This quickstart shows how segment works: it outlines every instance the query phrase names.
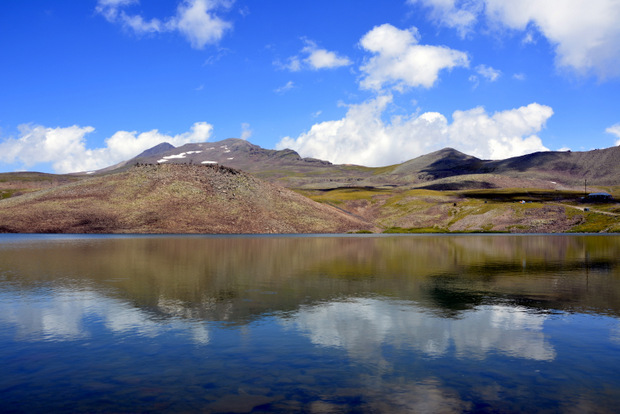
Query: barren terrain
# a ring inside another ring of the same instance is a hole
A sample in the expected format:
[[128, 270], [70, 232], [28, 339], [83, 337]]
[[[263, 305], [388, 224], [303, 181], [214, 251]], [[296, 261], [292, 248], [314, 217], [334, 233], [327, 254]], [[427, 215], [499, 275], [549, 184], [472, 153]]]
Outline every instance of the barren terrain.
[[0, 209], [0, 232], [55, 233], [334, 233], [371, 229], [372, 225], [335, 208], [317, 203], [287, 189], [259, 180], [248, 174], [228, 168], [215, 165], [139, 165], [120, 173], [83, 179], [77, 182], [3, 200]]
[[163, 143], [146, 151], [132, 159], [100, 171], [67, 175], [32, 173], [0, 173], [0, 232], [109, 233], [331, 233], [354, 232], [483, 232], [541, 233], [562, 232], [620, 232], [620, 205], [614, 199], [596, 203], [585, 196], [590, 192], [605, 191], [620, 200], [620, 147], [579, 153], [563, 152], [536, 153], [500, 161], [484, 161], [448, 148], [425, 155], [397, 165], [375, 168], [352, 165], [334, 165], [329, 162], [301, 157], [292, 150], [266, 150], [237, 138], [214, 143], [188, 144], [179, 148]]

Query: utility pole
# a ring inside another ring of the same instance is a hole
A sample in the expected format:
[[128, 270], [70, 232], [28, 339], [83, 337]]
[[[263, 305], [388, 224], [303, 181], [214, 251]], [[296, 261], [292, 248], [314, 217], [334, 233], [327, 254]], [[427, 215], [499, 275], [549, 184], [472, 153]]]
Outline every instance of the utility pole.
[[587, 197], [587, 178], [584, 178], [584, 197]]

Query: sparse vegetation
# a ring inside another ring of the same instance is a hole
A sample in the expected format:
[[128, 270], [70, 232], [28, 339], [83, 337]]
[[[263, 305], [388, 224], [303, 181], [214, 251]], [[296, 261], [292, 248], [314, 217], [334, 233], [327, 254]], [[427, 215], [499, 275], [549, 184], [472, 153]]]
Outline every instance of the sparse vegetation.
[[316, 203], [289, 190], [264, 182], [244, 173], [226, 167], [191, 165], [139, 165], [120, 173], [86, 179], [58, 187], [4, 200], [0, 212], [0, 232], [116, 233], [334, 233], [370, 229], [372, 225], [337, 209]]
[[[294, 151], [264, 150], [245, 141], [232, 139], [210, 144], [188, 144], [180, 148], [163, 147], [153, 152], [148, 151], [118, 167], [89, 176], [18, 173], [0, 174], [0, 231], [106, 232], [212, 232], [216, 233], [271, 232], [374, 232], [399, 233], [477, 232], [620, 232], [620, 203], [606, 202], [591, 204], [584, 198], [583, 177], [590, 165], [597, 164], [596, 179], [588, 178], [588, 192], [605, 191], [620, 198], [618, 159], [620, 147], [578, 154], [560, 153], [541, 168], [548, 154], [542, 153], [501, 161], [485, 162], [450, 149], [441, 150], [397, 165], [375, 168], [353, 165], [333, 165], [324, 161], [300, 158]], [[166, 164], [155, 165], [164, 155], [187, 154], [187, 158], [172, 157]], [[203, 164], [205, 157], [224, 164]], [[327, 225], [334, 217], [339, 224]], [[325, 215], [315, 215], [318, 207]]]
[[384, 229], [383, 233], [391, 234], [412, 233], [420, 234], [429, 233], [447, 233], [449, 231], [433, 227], [419, 228], [410, 228], [392, 227]]

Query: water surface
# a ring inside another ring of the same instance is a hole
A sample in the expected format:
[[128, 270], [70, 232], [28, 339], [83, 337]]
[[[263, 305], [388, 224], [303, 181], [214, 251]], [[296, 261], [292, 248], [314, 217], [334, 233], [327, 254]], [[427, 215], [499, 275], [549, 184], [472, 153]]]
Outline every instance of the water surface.
[[385, 412], [615, 412], [620, 404], [620, 236], [583, 235], [460, 235], [280, 237], [134, 236], [129, 237], [1, 235], [0, 241], [0, 412], [15, 412]]

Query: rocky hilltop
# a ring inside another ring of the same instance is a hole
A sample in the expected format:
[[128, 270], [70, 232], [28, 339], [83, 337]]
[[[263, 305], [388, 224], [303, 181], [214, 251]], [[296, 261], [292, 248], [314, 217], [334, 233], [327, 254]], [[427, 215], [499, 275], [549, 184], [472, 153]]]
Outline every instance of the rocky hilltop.
[[142, 165], [133, 166], [115, 174], [102, 175], [4, 200], [0, 209], [0, 232], [43, 233], [335, 233], [370, 229], [372, 225], [336, 208], [313, 201], [288, 189], [265, 182], [246, 173], [217, 165]]

